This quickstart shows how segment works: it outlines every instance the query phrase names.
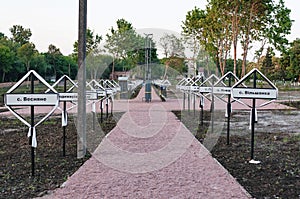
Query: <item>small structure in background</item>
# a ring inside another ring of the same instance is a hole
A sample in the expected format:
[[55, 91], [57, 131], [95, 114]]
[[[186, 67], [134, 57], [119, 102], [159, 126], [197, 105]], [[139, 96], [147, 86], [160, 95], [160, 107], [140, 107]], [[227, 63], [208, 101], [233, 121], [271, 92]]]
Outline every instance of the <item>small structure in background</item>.
[[115, 72], [111, 73], [109, 78], [112, 80], [117, 80], [122, 77], [127, 77], [131, 76], [131, 71], [113, 71]]

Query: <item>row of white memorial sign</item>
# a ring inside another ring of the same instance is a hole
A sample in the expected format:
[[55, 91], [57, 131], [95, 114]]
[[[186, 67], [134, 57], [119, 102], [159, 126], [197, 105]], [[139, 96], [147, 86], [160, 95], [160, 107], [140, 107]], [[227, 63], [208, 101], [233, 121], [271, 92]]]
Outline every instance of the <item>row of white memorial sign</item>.
[[[4, 103], [7, 108], [24, 124], [29, 127], [28, 136], [32, 151], [31, 153], [32, 159], [32, 175], [34, 175], [34, 150], [37, 146], [36, 131], [36, 127], [44, 121], [57, 109], [62, 110], [62, 126], [64, 127], [63, 146], [63, 153], [65, 156], [65, 126], [67, 126], [67, 111], [75, 106], [77, 102], [78, 94], [77, 92], [72, 92], [78, 87], [76, 83], [67, 76], [65, 75], [56, 82], [51, 86], [37, 73], [33, 70], [31, 70], [14, 85], [7, 92], [4, 96]], [[96, 100], [101, 100], [101, 106], [103, 100], [106, 99], [108, 104], [108, 100], [113, 101], [113, 97], [116, 93], [120, 91], [120, 87], [115, 81], [111, 80], [100, 80], [98, 83], [95, 79], [91, 81], [86, 83], [88, 88], [89, 88], [86, 92], [86, 100], [91, 101], [93, 106], [92, 111], [96, 112], [94, 105]], [[39, 121], [35, 121], [35, 106], [45, 106], [52, 107], [48, 113]], [[30, 89], [29, 93], [14, 93], [27, 79], [31, 79]], [[18, 113], [16, 108], [14, 108], [15, 106], [20, 107], [30, 107], [30, 121], [28, 122], [25, 117]], [[38, 80], [48, 89], [43, 93], [36, 93], [35, 90], [34, 79]], [[64, 83], [64, 92], [59, 92], [54, 88], [62, 82]], [[70, 102], [75, 105], [66, 109], [66, 102]], [[68, 89], [66, 87], [66, 82], [70, 81], [72, 86]], [[63, 108], [59, 107], [61, 101], [63, 104]]]
[[[251, 140], [251, 162], [257, 163], [253, 160], [254, 158], [254, 124], [257, 120], [257, 115], [256, 108], [264, 106], [270, 103], [277, 98], [278, 94], [278, 90], [274, 84], [264, 75], [258, 69], [254, 68], [241, 79], [240, 80], [231, 72], [226, 73], [223, 77], [219, 78], [213, 74], [206, 79], [202, 76], [197, 76], [193, 78], [184, 78], [177, 84], [176, 88], [180, 90], [184, 93], [184, 101], [185, 99], [185, 94], [192, 95], [190, 94], [200, 96], [200, 106], [202, 114], [203, 115], [204, 98], [207, 98], [211, 103], [211, 111], [213, 111], [214, 105], [214, 98], [215, 96], [222, 101], [226, 102], [223, 98], [227, 95], [227, 102], [226, 117], [228, 118], [227, 135], [227, 144], [229, 144], [229, 128], [231, 108], [231, 103], [236, 101], [250, 108], [251, 110], [250, 118]], [[253, 104], [248, 104], [242, 99], [251, 99]], [[257, 106], [256, 99], [262, 99], [263, 103]], [[210, 95], [210, 98], [207, 96]], [[183, 103], [185, 104], [185, 100]], [[203, 120], [201, 123], [203, 124]]]

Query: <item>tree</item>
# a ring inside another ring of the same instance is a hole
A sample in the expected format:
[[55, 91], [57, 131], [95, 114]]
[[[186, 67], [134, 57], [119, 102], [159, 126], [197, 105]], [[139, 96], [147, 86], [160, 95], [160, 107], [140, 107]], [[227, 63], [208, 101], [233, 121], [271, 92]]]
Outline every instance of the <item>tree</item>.
[[87, 73], [91, 74], [90, 75], [90, 79], [95, 79], [95, 80], [101, 77], [104, 72], [112, 62], [112, 56], [108, 55], [100, 54], [97, 55], [93, 54], [89, 54], [87, 57], [86, 61], [87, 69]]
[[[98, 36], [100, 35], [94, 33], [94, 31], [93, 31], [88, 28], [86, 34], [86, 48], [87, 56], [90, 52], [91, 53], [98, 50], [100, 44], [102, 39], [102, 36]], [[75, 41], [74, 45], [73, 43], [73, 56], [77, 61], [78, 53], [78, 41]]]
[[0, 67], [2, 74], [2, 82], [6, 81], [5, 80], [5, 76], [7, 72], [8, 73], [12, 68], [14, 60], [14, 55], [10, 48], [1, 44], [0, 45]]
[[161, 60], [162, 64], [164, 64], [166, 66], [165, 70], [165, 74], [166, 72], [168, 67], [170, 67], [177, 71], [178, 73], [182, 74], [186, 72], [187, 72], [187, 68], [185, 64], [185, 59], [182, 57], [167, 57], [169, 58], [164, 58]]
[[183, 44], [183, 40], [177, 37], [173, 34], [164, 34], [163, 37], [160, 38], [159, 43], [161, 47], [162, 47], [164, 51], [165, 57], [185, 57], [184, 52], [185, 48]]
[[296, 40], [292, 42], [291, 47], [289, 50], [290, 60], [290, 65], [286, 68], [288, 72], [288, 78], [292, 80], [300, 81], [300, 39], [296, 39]]
[[290, 14], [290, 10], [286, 8], [283, 1], [279, 0], [279, 3], [277, 4], [273, 1], [270, 0], [262, 1], [257, 0], [247, 4], [245, 11], [245, 18], [247, 19], [244, 23], [242, 43], [242, 46], [244, 50], [243, 57], [243, 70], [246, 66], [246, 60], [247, 52], [250, 48], [249, 44], [251, 40], [260, 41], [262, 46], [256, 51], [257, 65], [260, 65], [259, 61], [262, 54], [265, 48], [265, 45], [269, 44], [282, 53], [285, 52], [288, 44], [288, 40], [286, 39], [286, 35], [290, 34], [291, 27], [292, 21], [289, 16]]
[[29, 72], [30, 67], [30, 63], [32, 59], [37, 51], [36, 52], [35, 45], [32, 43], [27, 43], [23, 44], [17, 51], [17, 54], [21, 61], [25, 64], [27, 72], [28, 70]]
[[19, 25], [13, 25], [13, 27], [9, 29], [12, 35], [12, 40], [15, 42], [20, 44], [20, 46], [21, 46], [29, 42], [30, 38], [32, 35], [31, 30], [29, 29], [25, 29], [23, 26]]
[[272, 76], [273, 71], [274, 73], [274, 66], [272, 60], [272, 58], [274, 55], [273, 49], [270, 46], [267, 50], [266, 56], [265, 56], [263, 61], [262, 64], [261, 70], [268, 78], [272, 79], [274, 78], [271, 78]]
[[46, 53], [45, 54], [46, 61], [51, 67], [54, 73], [54, 75], [56, 79], [59, 78], [58, 75], [58, 71], [60, 66], [61, 68], [60, 62], [62, 57], [63, 57], [62, 53], [61, 53], [59, 48], [52, 44], [51, 43], [48, 47], [48, 52]]
[[[141, 35], [137, 34], [131, 23], [130, 23], [124, 19], [117, 19], [117, 27], [116, 29], [112, 27], [109, 32], [106, 36], [106, 40], [105, 49], [111, 54], [113, 58], [112, 67], [112, 73], [114, 73], [115, 68], [117, 68], [116, 64], [122, 64], [122, 70], [129, 70], [136, 66], [137, 64], [141, 64], [145, 63], [145, 59], [146, 37], [142, 37]], [[151, 58], [151, 62], [158, 60], [156, 51], [155, 44], [152, 39], [153, 38], [148, 37], [149, 41], [148, 45], [151, 46], [150, 56]]]
[[166, 58], [161, 61], [164, 63], [165, 67], [164, 77], [162, 78], [166, 78], [167, 71], [169, 67], [170, 67], [176, 70], [180, 73], [186, 72], [185, 68], [186, 68], [184, 61], [185, 55], [184, 53], [185, 47], [183, 43], [183, 39], [177, 37], [173, 34], [165, 34], [160, 38], [159, 43], [160, 45], [163, 49], [165, 57]]
[[33, 57], [31, 63], [31, 68], [41, 75], [45, 77], [46, 75], [47, 70], [50, 68], [51, 68], [51, 66], [47, 64], [46, 59], [44, 54], [39, 54], [41, 53], [36, 52]]
[[0, 40], [4, 39], [5, 37], [4, 33], [0, 32]]
[[[238, 42], [240, 42], [243, 50], [242, 55], [243, 57], [242, 72], [241, 76], [244, 76], [246, 71], [247, 57], [248, 51], [253, 47], [252, 43], [255, 41], [262, 41], [266, 40], [278, 50], [282, 52], [286, 48], [287, 42], [286, 35], [290, 33], [290, 29], [293, 21], [289, 18], [290, 10], [285, 7], [283, 0], [279, 0], [278, 5], [272, 0], [252, 0], [248, 1], [234, 0], [230, 1], [224, 0], [210, 0], [205, 10], [200, 10], [197, 8], [188, 12], [183, 28], [183, 33], [190, 35], [196, 35], [200, 42], [216, 61], [218, 60], [219, 67], [222, 73], [225, 69], [227, 56], [232, 44], [233, 50], [233, 55], [234, 63], [233, 72], [237, 74], [237, 50]], [[260, 56], [263, 49], [262, 47], [256, 54]]]
[[206, 10], [201, 10], [198, 8], [194, 8], [194, 10], [187, 12], [186, 19], [183, 23], [183, 33], [188, 37], [194, 37], [198, 39], [201, 46], [203, 46], [204, 50], [208, 52], [215, 62], [216, 68], [217, 68], [216, 73], [219, 69], [223, 75], [226, 65], [226, 61], [228, 53], [230, 49], [231, 42], [229, 24], [227, 16], [220, 7], [219, 2], [217, 1], [211, 1], [211, 4], [207, 5]]

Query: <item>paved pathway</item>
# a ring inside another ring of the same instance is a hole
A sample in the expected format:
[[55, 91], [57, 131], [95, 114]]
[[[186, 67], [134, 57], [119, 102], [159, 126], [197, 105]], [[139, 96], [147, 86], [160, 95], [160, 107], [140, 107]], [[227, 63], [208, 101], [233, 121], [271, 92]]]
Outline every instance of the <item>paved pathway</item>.
[[181, 198], [250, 198], [249, 194], [236, 181], [211, 155], [194, 137], [176, 117], [170, 110], [176, 107], [181, 107], [178, 101], [162, 102], [156, 94], [152, 93], [152, 102], [148, 103], [141, 101], [144, 94], [143, 88], [137, 98], [129, 101], [125, 100], [119, 102], [115, 104], [115, 110], [127, 110], [116, 126], [102, 141], [89, 160], [65, 182], [62, 188], [58, 188], [50, 195], [45, 196], [42, 198], [70, 198], [74, 199], [81, 198]]

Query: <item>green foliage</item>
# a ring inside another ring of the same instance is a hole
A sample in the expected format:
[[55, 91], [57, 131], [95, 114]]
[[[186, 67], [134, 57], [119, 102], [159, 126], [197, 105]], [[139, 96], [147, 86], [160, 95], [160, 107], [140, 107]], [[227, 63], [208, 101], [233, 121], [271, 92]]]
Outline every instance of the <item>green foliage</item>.
[[[111, 64], [113, 60], [112, 56], [103, 54], [97, 54], [89, 53], [86, 59], [86, 64], [87, 72], [86, 70], [87, 76], [87, 78], [94, 79], [99, 79], [110, 65]], [[109, 77], [109, 74], [108, 75]]]
[[5, 79], [5, 76], [12, 68], [14, 60], [14, 55], [10, 48], [1, 44], [0, 45], [0, 69], [2, 73], [2, 83]]
[[[98, 50], [98, 48], [102, 39], [102, 36], [98, 36], [100, 35], [93, 33], [95, 32], [88, 28], [86, 34], [86, 49], [87, 55], [91, 53], [93, 53]], [[78, 41], [76, 41], [73, 45], [73, 55], [72, 55], [76, 61], [78, 58]]]
[[185, 48], [183, 44], [183, 40], [177, 37], [173, 34], [164, 34], [164, 36], [160, 38], [159, 43], [161, 47], [162, 47], [164, 52], [165, 58], [170, 57], [183, 57], [185, 56], [184, 53]]
[[148, 36], [149, 42], [146, 47], [146, 37], [142, 37], [141, 35], [137, 34], [131, 23], [128, 22], [124, 19], [117, 19], [117, 29], [113, 28], [110, 29], [110, 33], [106, 34], [106, 43], [105, 48], [114, 58], [112, 65], [112, 70], [118, 70], [120, 67], [123, 70], [129, 70], [133, 68], [138, 65], [145, 64], [145, 56], [146, 48], [151, 49], [150, 54], [151, 62], [158, 62], [155, 44], [150, 36], [149, 38]]
[[290, 66], [289, 64], [286, 68], [287, 72], [287, 78], [293, 80], [300, 81], [300, 39], [296, 39], [293, 43], [292, 41], [291, 47], [289, 50], [289, 56]]
[[274, 56], [273, 49], [269, 47], [267, 50], [267, 52], [264, 59], [262, 63], [261, 72], [265, 74], [266, 74], [266, 75], [269, 79], [273, 79], [271, 77], [274, 71], [274, 66], [272, 60], [272, 58], [273, 54]]
[[[222, 73], [227, 70], [226, 68], [226, 63], [227, 55], [233, 43], [234, 71], [235, 74], [237, 71], [237, 48], [238, 42], [240, 42], [243, 50], [241, 55], [243, 56], [242, 71], [241, 75], [243, 76], [246, 72], [247, 56], [249, 50], [255, 41], [261, 41], [265, 45], [267, 42], [278, 50], [284, 53], [288, 43], [286, 37], [290, 32], [293, 20], [290, 19], [290, 10], [285, 7], [283, 0], [279, 0], [277, 4], [272, 0], [260, 1], [262, 0], [245, 1], [235, 0], [231, 1], [223, 0], [209, 0], [206, 9], [202, 10], [196, 7], [191, 11], [188, 12], [182, 26], [184, 34], [195, 37], [197, 38], [199, 42], [217, 64], [216, 64]], [[264, 46], [257, 52], [260, 58]]]
[[30, 63], [34, 56], [37, 51], [36, 52], [35, 45], [32, 43], [27, 43], [23, 44], [19, 49], [18, 47], [17, 54], [21, 61], [25, 64], [25, 65], [28, 72], [30, 68]]
[[32, 35], [31, 30], [29, 29], [25, 29], [23, 26], [19, 25], [13, 25], [13, 27], [9, 29], [12, 35], [12, 40], [15, 42], [20, 44], [21, 46], [29, 42], [30, 38]]
[[170, 67], [177, 71], [179, 72], [177, 73], [183, 74], [187, 72], [187, 67], [186, 67], [184, 58], [180, 57], [171, 57], [167, 58], [163, 58], [161, 61], [162, 64], [168, 66], [166, 67]]

